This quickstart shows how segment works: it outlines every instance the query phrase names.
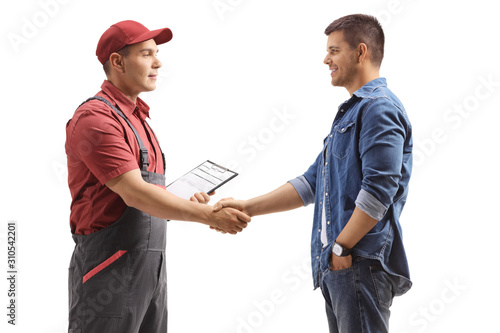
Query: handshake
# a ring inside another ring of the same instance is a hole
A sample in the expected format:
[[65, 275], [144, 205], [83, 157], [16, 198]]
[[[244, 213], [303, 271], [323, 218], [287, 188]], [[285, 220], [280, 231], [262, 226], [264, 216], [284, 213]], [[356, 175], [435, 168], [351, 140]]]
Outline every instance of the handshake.
[[[271, 192], [257, 197], [246, 200], [235, 200], [231, 198], [222, 199], [212, 207], [204, 207], [205, 214], [203, 223], [209, 225], [211, 229], [224, 233], [235, 234], [242, 231], [247, 225], [251, 221], [251, 217], [261, 215], [286, 211], [301, 207], [305, 204], [302, 199], [291, 183], [285, 183], [285, 184]], [[210, 196], [205, 193], [197, 193], [191, 197], [191, 201], [205, 204], [209, 202]]]
[[[208, 219], [209, 220], [208, 224], [210, 228], [224, 234], [226, 233], [235, 234], [242, 231], [251, 220], [251, 215], [245, 208], [245, 201], [239, 200], [235, 200], [232, 198], [226, 198], [221, 200], [213, 206]], [[210, 197], [207, 193], [201, 192], [202, 193], [197, 193], [190, 198], [190, 201], [206, 204], [210, 201]]]

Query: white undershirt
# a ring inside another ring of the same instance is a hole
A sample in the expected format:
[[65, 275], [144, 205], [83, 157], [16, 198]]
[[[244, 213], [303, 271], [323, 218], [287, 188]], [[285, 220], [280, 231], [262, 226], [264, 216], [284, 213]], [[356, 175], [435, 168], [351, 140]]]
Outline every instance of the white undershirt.
[[326, 203], [326, 195], [324, 195], [322, 207], [322, 219], [321, 236], [321, 240], [324, 248], [328, 243], [326, 230], [327, 228], [326, 213], [325, 209]]

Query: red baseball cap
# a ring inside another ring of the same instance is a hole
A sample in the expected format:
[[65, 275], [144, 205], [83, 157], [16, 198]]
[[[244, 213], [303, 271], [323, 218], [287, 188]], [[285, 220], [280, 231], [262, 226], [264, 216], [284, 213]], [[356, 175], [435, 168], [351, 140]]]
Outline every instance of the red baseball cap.
[[125, 46], [142, 42], [150, 39], [154, 39], [157, 45], [165, 43], [172, 39], [172, 31], [168, 28], [160, 29], [151, 31], [141, 24], [135, 21], [129, 20], [125, 20], [117, 23], [113, 25], [103, 33], [97, 45], [96, 54], [102, 65], [108, 60], [111, 54], [118, 51]]

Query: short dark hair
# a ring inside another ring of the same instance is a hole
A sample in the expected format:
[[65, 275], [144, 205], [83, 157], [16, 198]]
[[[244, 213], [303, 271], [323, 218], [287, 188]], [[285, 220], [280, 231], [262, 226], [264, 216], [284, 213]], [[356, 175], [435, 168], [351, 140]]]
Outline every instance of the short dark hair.
[[380, 67], [384, 54], [384, 45], [385, 39], [383, 30], [380, 24], [376, 18], [372, 16], [363, 14], [355, 14], [351, 15], [345, 16], [334, 21], [326, 28], [325, 32], [326, 36], [335, 31], [342, 31], [344, 35], [344, 39], [352, 49], [356, 48], [360, 43], [366, 44], [371, 56], [371, 61], [373, 65]]
[[[130, 54], [130, 50], [129, 45], [127, 45], [125, 46], [116, 52], [124, 57], [126, 57]], [[109, 75], [110, 73], [110, 64], [109, 59], [103, 64], [103, 68], [106, 75]]]

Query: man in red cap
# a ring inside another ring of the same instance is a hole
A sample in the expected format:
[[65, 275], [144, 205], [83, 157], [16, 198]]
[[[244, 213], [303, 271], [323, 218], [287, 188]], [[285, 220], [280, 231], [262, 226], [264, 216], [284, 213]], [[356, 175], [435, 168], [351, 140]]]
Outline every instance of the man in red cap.
[[138, 22], [123, 21], [113, 25], [103, 34], [98, 43], [96, 54], [104, 69], [107, 77], [97, 95], [80, 105], [67, 125], [66, 149], [68, 164], [68, 182], [72, 198], [70, 224], [75, 246], [69, 269], [69, 333], [105, 332], [110, 333], [167, 332], [166, 275], [165, 267], [166, 219], [196, 221], [233, 234], [243, 230], [251, 219], [246, 214], [231, 208], [215, 212], [208, 206], [209, 196], [205, 193], [195, 193], [190, 201], [179, 198], [165, 190], [165, 160], [156, 136], [145, 120], [149, 115], [149, 107], [137, 96], [142, 92], [154, 90], [161, 63], [157, 57], [158, 45], [170, 41], [173, 33], [167, 28], [151, 31]]

